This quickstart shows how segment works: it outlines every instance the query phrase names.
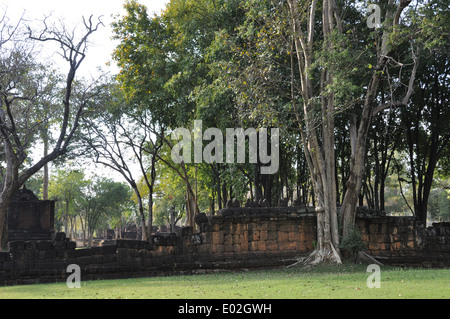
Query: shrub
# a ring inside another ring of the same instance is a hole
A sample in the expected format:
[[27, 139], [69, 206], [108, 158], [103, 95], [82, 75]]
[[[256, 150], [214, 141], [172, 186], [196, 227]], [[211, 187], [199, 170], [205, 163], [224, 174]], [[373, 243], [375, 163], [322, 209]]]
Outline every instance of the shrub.
[[352, 227], [352, 228], [347, 236], [343, 238], [342, 239], [339, 246], [342, 251], [351, 253], [355, 259], [356, 260], [358, 252], [367, 250], [367, 246], [362, 239], [360, 231], [355, 227]]

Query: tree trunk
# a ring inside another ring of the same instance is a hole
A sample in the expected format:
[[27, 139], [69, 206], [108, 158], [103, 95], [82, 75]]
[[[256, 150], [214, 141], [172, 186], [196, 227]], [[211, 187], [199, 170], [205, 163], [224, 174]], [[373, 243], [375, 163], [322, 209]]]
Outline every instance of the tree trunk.
[[375, 107], [376, 100], [381, 73], [382, 75], [389, 59], [392, 43], [390, 43], [390, 36], [392, 32], [396, 32], [396, 28], [399, 23], [399, 18], [403, 10], [409, 5], [410, 1], [400, 1], [396, 10], [394, 19], [393, 9], [393, 0], [390, 0], [385, 19], [386, 23], [391, 22], [393, 29], [386, 27], [383, 33], [381, 47], [377, 59], [377, 65], [372, 76], [367, 89], [357, 134], [356, 139], [354, 155], [351, 160], [351, 171], [349, 179], [347, 183], [348, 188], [346, 192], [341, 210], [341, 219], [343, 226], [343, 237], [347, 236], [354, 223], [356, 209], [358, 202], [358, 196], [361, 189], [366, 153], [366, 142], [371, 121], [373, 116], [384, 109], [395, 106], [406, 106], [413, 91], [413, 86], [418, 65], [418, 60], [413, 51], [412, 56], [414, 64], [409, 80], [408, 87], [401, 101], [392, 101]]
[[10, 203], [14, 195], [19, 189], [19, 184], [13, 180], [9, 183], [6, 182], [11, 179], [8, 178], [8, 174], [6, 174], [4, 188], [0, 196], [0, 250], [7, 248], [7, 215]]
[[141, 239], [142, 241], [146, 241], [148, 237], [147, 236], [147, 232], [146, 223], [143, 205], [142, 199], [138, 189], [137, 190], [137, 185], [135, 189], [134, 187], [133, 189], [136, 195], [138, 203], [138, 209], [141, 220], [141, 228], [142, 232]]
[[7, 245], [7, 228], [6, 217], [9, 204], [10, 203], [4, 204], [4, 202], [1, 202], [0, 205], [0, 250], [5, 249], [6, 249]]
[[153, 186], [150, 188], [152, 188], [149, 192], [148, 201], [149, 201], [148, 208], [148, 215], [149, 213], [148, 222], [148, 235], [147, 237], [150, 241], [152, 234], [153, 220]]
[[[334, 93], [325, 93], [320, 96], [321, 129], [319, 133], [313, 114], [318, 111], [314, 103], [313, 84], [309, 72], [312, 72], [313, 42], [315, 19], [315, 13], [317, 1], [312, 1], [309, 8], [308, 29], [305, 36], [301, 29], [298, 5], [296, 0], [288, 0], [294, 33], [294, 44], [299, 68], [304, 120], [302, 121], [296, 108], [295, 101], [293, 71], [291, 71], [291, 88], [292, 102], [299, 126], [304, 147], [305, 154], [317, 203], [317, 248], [304, 262], [314, 264], [326, 260], [332, 260], [340, 264], [341, 261], [338, 250], [339, 239], [336, 206], [335, 160], [334, 143]], [[326, 41], [334, 27], [334, 19], [337, 15], [335, 11], [335, 1], [323, 0], [322, 21], [324, 37]], [[321, 71], [320, 86], [322, 90], [333, 82], [332, 74], [324, 67]], [[291, 56], [291, 66], [293, 61]]]
[[351, 229], [354, 225], [356, 210], [361, 189], [364, 171], [364, 167], [366, 152], [366, 144], [368, 131], [370, 124], [372, 111], [370, 107], [365, 106], [361, 116], [360, 123], [356, 140], [352, 145], [354, 148], [352, 146], [352, 155], [350, 167], [350, 175], [346, 185], [347, 187], [341, 209], [342, 233], [344, 237], [348, 235]]
[[[43, 188], [42, 192], [43, 194], [42, 196], [43, 200], [48, 200], [48, 194], [49, 178], [49, 174], [48, 163], [46, 163], [43, 168]], [[43, 138], [44, 154], [45, 158], [48, 154], [48, 132], [49, 131], [45, 130]]]

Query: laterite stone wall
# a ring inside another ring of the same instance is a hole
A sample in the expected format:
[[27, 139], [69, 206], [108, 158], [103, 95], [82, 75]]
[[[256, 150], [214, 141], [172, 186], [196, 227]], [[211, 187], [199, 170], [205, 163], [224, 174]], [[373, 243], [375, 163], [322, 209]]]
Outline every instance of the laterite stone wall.
[[[81, 267], [81, 280], [112, 279], [162, 275], [203, 273], [229, 270], [283, 267], [296, 261], [297, 257], [306, 255], [313, 251], [316, 238], [316, 216], [312, 209], [293, 207], [270, 208], [266, 207], [237, 207], [220, 210], [215, 216], [198, 215], [195, 220], [198, 224], [197, 231], [193, 232], [191, 227], [182, 227], [181, 234], [157, 235], [153, 236], [151, 242], [132, 240], [116, 240], [104, 246], [76, 250], [76, 244], [66, 238], [64, 233], [56, 233], [51, 240], [20, 240], [10, 241], [8, 252], [0, 252], [0, 285], [7, 285], [65, 281], [69, 275], [66, 268], [73, 263]], [[440, 223], [428, 228], [419, 225], [413, 218], [359, 215], [356, 223], [367, 246], [369, 254], [376, 256], [383, 263], [403, 266], [450, 267], [450, 223]]]

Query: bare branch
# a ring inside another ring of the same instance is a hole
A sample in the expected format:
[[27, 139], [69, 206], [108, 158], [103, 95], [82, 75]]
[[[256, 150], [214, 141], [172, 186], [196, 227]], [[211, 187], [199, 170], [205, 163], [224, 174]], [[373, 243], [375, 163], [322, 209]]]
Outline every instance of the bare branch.
[[372, 112], [372, 116], [376, 115], [380, 112], [388, 108], [402, 106], [408, 105], [407, 104], [411, 96], [414, 91], [414, 83], [418, 66], [419, 64], [419, 59], [415, 53], [413, 48], [411, 45], [412, 57], [414, 62], [413, 63], [413, 69], [412, 69], [408, 84], [406, 93], [401, 101], [393, 101], [382, 104], [374, 108]]

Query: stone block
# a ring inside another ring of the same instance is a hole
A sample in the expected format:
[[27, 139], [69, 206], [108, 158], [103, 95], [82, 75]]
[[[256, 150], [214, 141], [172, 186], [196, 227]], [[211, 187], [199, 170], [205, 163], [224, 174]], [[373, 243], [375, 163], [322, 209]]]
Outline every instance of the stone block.
[[16, 241], [12, 241], [8, 242], [8, 250], [11, 251], [24, 250], [25, 248], [25, 241], [22, 241], [18, 240]]
[[257, 244], [259, 242], [255, 241], [250, 241], [252, 242], [249, 242], [248, 246], [248, 250], [254, 252], [252, 251], [256, 251], [258, 247]]
[[275, 231], [268, 231], [267, 238], [267, 240], [271, 240], [273, 241], [277, 239], [277, 232]]
[[76, 248], [76, 242], [74, 241], [70, 241], [66, 242], [66, 249], [71, 250], [75, 250]]
[[233, 234], [226, 234], [225, 236], [224, 234], [223, 240], [223, 244], [226, 245], [232, 245], [233, 243]]
[[52, 236], [52, 240], [57, 241], [64, 241], [66, 238], [66, 234], [63, 232], [55, 232]]
[[94, 255], [96, 256], [91, 256], [90, 263], [95, 264], [102, 264], [103, 262], [103, 256], [101, 255]]
[[36, 241], [32, 240], [33, 241], [25, 241], [25, 249], [28, 250], [33, 250], [37, 249], [37, 245]]
[[15, 268], [15, 263], [16, 265], [15, 261], [7, 261], [0, 264], [0, 270], [5, 271], [13, 271]]
[[83, 266], [91, 264], [91, 256], [81, 256], [83, 257], [78, 257], [78, 262], [81, 267], [81, 265]]
[[266, 243], [266, 250], [271, 251], [277, 251], [278, 249], [277, 242], [273, 240], [267, 240]]
[[66, 250], [66, 258], [72, 259], [76, 259], [78, 257], [77, 252], [75, 249], [70, 249]]
[[211, 231], [216, 232], [221, 231], [223, 228], [223, 224], [221, 223], [214, 223], [213, 222]]
[[232, 244], [240, 244], [241, 235], [237, 234], [230, 235], [232, 236]]
[[254, 230], [251, 232], [249, 232], [249, 241], [259, 241], [260, 239], [260, 231]]
[[214, 232], [212, 235], [212, 244], [215, 245], [223, 244], [224, 240], [224, 235], [223, 231], [218, 231], [220, 232]]
[[306, 243], [303, 241], [297, 241], [296, 244], [297, 250], [303, 252], [308, 250], [307, 247]]
[[37, 245], [37, 249], [41, 251], [44, 251], [51, 250], [53, 245], [51, 240], [38, 240], [37, 242], [36, 240]]
[[288, 233], [288, 237], [289, 241], [298, 241], [300, 238], [300, 234], [296, 232], [291, 231], [291, 232]]
[[7, 252], [0, 252], [0, 262], [5, 262], [9, 259], [8, 258], [9, 253]]
[[278, 231], [278, 242], [288, 242], [289, 240], [289, 232], [282, 231]]
[[40, 260], [55, 259], [57, 254], [56, 251], [52, 250], [38, 250], [38, 259]]
[[36, 250], [25, 250], [24, 253], [24, 257], [23, 255], [24, 260], [31, 261], [32, 261], [38, 257], [38, 251]]
[[266, 221], [260, 221], [260, 222], [256, 224], [256, 230], [260, 231], [267, 230], [268, 228], [268, 223], [270, 222]]
[[369, 227], [369, 233], [372, 234], [377, 234], [378, 232], [378, 226], [380, 225], [376, 224], [370, 224]]
[[260, 251], [266, 251], [266, 242], [264, 241], [258, 241], [257, 244], [257, 250]]
[[278, 226], [278, 231], [285, 232], [293, 231], [292, 230], [292, 228], [290, 224], [282, 224], [282, 226], [281, 224], [279, 228]]
[[287, 250], [285, 251], [297, 250], [297, 246], [296, 242], [285, 242], [281, 243], [278, 243], [278, 250], [280, 251], [282, 251]]
[[100, 247], [90, 247], [85, 249], [90, 252], [87, 254], [91, 256], [99, 255], [103, 254], [103, 250], [102, 249], [104, 248]]
[[234, 232], [233, 225], [233, 223], [231, 222], [224, 222], [223, 225], [222, 230], [224, 234], [224, 235], [231, 234]]
[[220, 244], [216, 245], [212, 245], [212, 252], [215, 253], [220, 254], [224, 252], [224, 246], [223, 244]]
[[268, 231], [266, 230], [261, 230], [260, 233], [260, 240], [263, 241], [267, 241], [268, 239]]
[[184, 227], [182, 227], [181, 230], [181, 236], [184, 237], [190, 237], [192, 235], [193, 231], [192, 227], [188, 226]]
[[52, 249], [63, 250], [67, 249], [66, 248], [66, 242], [64, 241], [53, 241], [52, 244]]

